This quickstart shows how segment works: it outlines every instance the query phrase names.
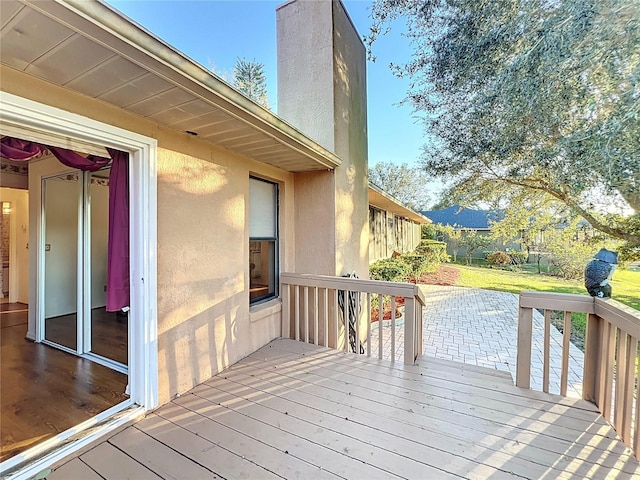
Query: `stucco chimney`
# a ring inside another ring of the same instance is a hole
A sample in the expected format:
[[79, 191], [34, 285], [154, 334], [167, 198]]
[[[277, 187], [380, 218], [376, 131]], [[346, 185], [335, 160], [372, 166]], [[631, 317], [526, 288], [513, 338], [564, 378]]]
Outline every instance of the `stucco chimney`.
[[368, 185], [366, 83], [366, 49], [340, 0], [292, 0], [277, 7], [278, 99], [278, 115], [340, 157], [343, 163], [333, 172], [296, 174], [295, 186], [296, 232], [296, 271], [301, 272], [331, 274], [341, 274], [354, 271], [362, 278], [368, 277]]

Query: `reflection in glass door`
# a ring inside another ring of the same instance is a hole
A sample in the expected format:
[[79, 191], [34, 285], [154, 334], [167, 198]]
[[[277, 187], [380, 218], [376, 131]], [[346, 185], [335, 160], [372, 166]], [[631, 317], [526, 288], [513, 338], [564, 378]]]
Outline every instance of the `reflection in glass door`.
[[74, 173], [43, 179], [42, 184], [44, 216], [43, 248], [44, 262], [44, 338], [49, 341], [75, 351], [79, 349], [78, 340], [79, 336], [78, 309], [78, 242], [81, 189], [80, 175]]
[[95, 172], [80, 172], [42, 179], [43, 192], [44, 260], [44, 324], [45, 340], [121, 371], [127, 371], [128, 355], [128, 317], [126, 313], [106, 311], [107, 264], [109, 225], [109, 168]]
[[104, 169], [87, 175], [88, 179], [87, 185], [90, 201], [88, 205], [89, 218], [86, 223], [90, 225], [90, 252], [87, 261], [91, 265], [90, 285], [86, 285], [87, 296], [90, 300], [90, 310], [87, 314], [87, 325], [91, 331], [84, 337], [90, 341], [85, 343], [85, 353], [92, 353], [127, 366], [128, 348], [128, 314], [120, 312], [107, 312], [105, 307], [106, 303], [107, 269], [108, 237], [109, 222], [108, 218], [109, 204], [109, 177], [110, 169]]

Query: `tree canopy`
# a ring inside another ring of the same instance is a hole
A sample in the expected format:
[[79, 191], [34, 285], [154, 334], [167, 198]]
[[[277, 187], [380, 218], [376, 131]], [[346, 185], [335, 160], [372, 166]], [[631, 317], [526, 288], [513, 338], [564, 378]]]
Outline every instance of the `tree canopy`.
[[267, 95], [266, 78], [264, 71], [264, 65], [256, 60], [249, 61], [243, 58], [238, 58], [233, 68], [232, 76], [233, 78], [233, 86], [245, 95], [266, 108], [270, 108]]
[[401, 202], [408, 207], [418, 211], [427, 209], [430, 201], [430, 196], [426, 185], [430, 180], [424, 171], [419, 168], [411, 167], [407, 164], [396, 164], [389, 162], [379, 162], [373, 167], [369, 169], [369, 177], [370, 181]]
[[425, 146], [423, 164], [429, 173], [455, 180], [451, 198], [472, 201], [536, 203], [543, 196], [565, 204], [600, 231], [640, 247], [640, 3], [636, 0], [376, 0], [372, 12], [373, 24], [368, 40], [369, 47], [398, 20], [406, 20], [406, 34], [413, 47], [413, 56], [407, 63], [391, 65], [397, 75], [410, 77], [412, 84], [406, 100], [424, 115], [426, 131], [434, 140]]

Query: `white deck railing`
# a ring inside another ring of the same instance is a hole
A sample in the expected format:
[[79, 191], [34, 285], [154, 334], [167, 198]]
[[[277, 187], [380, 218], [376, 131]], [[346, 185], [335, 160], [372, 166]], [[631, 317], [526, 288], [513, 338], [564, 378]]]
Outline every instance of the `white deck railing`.
[[[405, 364], [413, 364], [418, 354], [422, 354], [422, 311], [425, 303], [423, 294], [416, 285], [408, 283], [399, 283], [317, 275], [285, 273], [280, 276], [281, 285], [282, 311], [282, 336], [341, 350], [352, 351], [372, 356], [372, 337], [377, 337], [378, 358], [385, 358], [386, 342], [390, 340], [390, 361], [396, 361], [396, 340], [400, 337], [398, 329], [403, 328], [403, 359]], [[372, 303], [375, 298], [381, 307], [385, 301], [385, 297], [390, 299], [392, 313], [396, 311], [397, 298], [404, 297], [404, 325], [397, 327], [395, 319], [390, 322], [391, 331], [390, 338], [383, 336], [383, 308], [379, 308], [377, 321], [374, 325], [371, 320]], [[349, 328], [345, 328], [347, 318], [351, 318], [353, 328], [350, 335]], [[357, 305], [349, 313], [349, 298]]]
[[516, 381], [516, 385], [523, 388], [530, 388], [532, 331], [533, 309], [543, 309], [545, 317], [542, 390], [549, 392], [549, 339], [551, 311], [564, 311], [563, 342], [561, 376], [561, 395], [566, 396], [572, 311], [587, 314], [587, 322], [582, 390], [584, 399], [596, 404], [604, 418], [610, 422], [625, 443], [633, 450], [636, 457], [640, 458], [640, 399], [638, 392], [640, 377], [638, 370], [638, 340], [640, 336], [640, 312], [611, 299], [602, 299], [579, 295], [532, 292], [521, 292], [520, 297]]

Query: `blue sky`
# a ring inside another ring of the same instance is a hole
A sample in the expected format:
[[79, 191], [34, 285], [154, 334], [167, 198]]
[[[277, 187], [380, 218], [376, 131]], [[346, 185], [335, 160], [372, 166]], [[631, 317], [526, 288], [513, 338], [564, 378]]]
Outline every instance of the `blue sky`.
[[[226, 72], [230, 75], [233, 65], [238, 57], [263, 63], [265, 67], [269, 100], [274, 111], [276, 107], [277, 66], [276, 61], [276, 25], [275, 8], [285, 0], [226, 0], [195, 1], [185, 0], [106, 0], [109, 4], [197, 62], [220, 73]], [[383, 37], [373, 46], [377, 61], [367, 65], [368, 93], [369, 165], [373, 166], [378, 162], [387, 161], [399, 164], [406, 163], [412, 166], [417, 164], [425, 138], [422, 126], [413, 116], [411, 107], [397, 105], [405, 96], [409, 82], [394, 77], [388, 66], [391, 61], [402, 62], [410, 58], [410, 48], [407, 40], [396, 31], [391, 35]], [[369, 15], [372, 2], [367, 0], [342, 0], [360, 35], [367, 34], [371, 22]]]

